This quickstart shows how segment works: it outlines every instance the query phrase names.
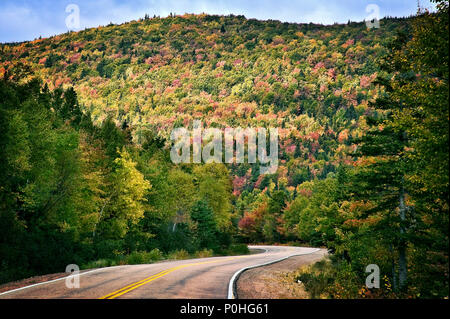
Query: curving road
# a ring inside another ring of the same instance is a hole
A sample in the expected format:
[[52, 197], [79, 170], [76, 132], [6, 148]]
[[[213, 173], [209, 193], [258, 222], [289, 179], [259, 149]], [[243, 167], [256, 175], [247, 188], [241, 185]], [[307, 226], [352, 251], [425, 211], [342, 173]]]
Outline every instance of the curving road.
[[151, 264], [135, 265], [128, 265], [103, 268], [82, 272], [79, 277], [79, 288], [66, 288], [66, 278], [58, 279], [5, 292], [0, 294], [0, 299], [6, 298], [27, 299], [41, 298], [64, 299], [68, 298], [87, 299], [146, 298], [228, 298], [232, 297], [232, 289], [229, 289], [230, 282], [235, 280], [239, 272], [246, 268], [271, 263], [296, 255], [302, 255], [316, 253], [319, 249], [313, 248], [282, 246], [249, 246], [250, 249], [262, 249], [263, 253], [241, 256], [216, 257], [163, 262]]

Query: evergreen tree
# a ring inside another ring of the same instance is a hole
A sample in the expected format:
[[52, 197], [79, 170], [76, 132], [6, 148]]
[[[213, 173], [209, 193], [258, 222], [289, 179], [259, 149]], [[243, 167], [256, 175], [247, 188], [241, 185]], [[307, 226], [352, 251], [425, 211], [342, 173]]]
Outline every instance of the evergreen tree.
[[196, 237], [200, 248], [205, 248], [210, 249], [217, 250], [219, 244], [217, 238], [217, 227], [214, 218], [212, 209], [208, 205], [205, 200], [201, 200], [196, 202], [192, 208], [191, 213], [191, 219], [195, 224], [194, 228]]

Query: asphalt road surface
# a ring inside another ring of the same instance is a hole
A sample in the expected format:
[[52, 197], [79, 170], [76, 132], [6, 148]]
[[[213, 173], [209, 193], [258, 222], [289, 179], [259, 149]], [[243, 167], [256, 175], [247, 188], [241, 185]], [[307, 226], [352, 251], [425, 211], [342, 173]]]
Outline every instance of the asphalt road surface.
[[215, 257], [161, 262], [152, 264], [130, 265], [103, 268], [82, 272], [79, 276], [79, 288], [67, 288], [66, 281], [73, 285], [76, 281], [72, 279], [63, 278], [5, 292], [0, 294], [0, 299], [6, 298], [25, 299], [41, 299], [45, 298], [58, 299], [74, 298], [81, 299], [103, 299], [132, 298], [136, 299], [147, 298], [218, 298], [223, 299], [231, 296], [229, 286], [232, 279], [236, 278], [236, 273], [245, 268], [269, 263], [295, 255], [306, 255], [319, 250], [315, 248], [280, 246], [248, 246], [252, 249], [262, 249], [262, 253], [240, 256]]

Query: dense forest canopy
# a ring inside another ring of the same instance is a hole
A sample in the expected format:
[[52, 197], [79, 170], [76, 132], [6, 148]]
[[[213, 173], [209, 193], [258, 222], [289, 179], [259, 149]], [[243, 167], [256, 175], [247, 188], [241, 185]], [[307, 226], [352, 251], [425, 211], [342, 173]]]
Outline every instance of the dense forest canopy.
[[[134, 253], [151, 252], [153, 257], [183, 249], [190, 253], [204, 249], [223, 254], [238, 243], [296, 243], [328, 247], [333, 257], [334, 278], [325, 292], [332, 297], [361, 297], [366, 265], [379, 264], [385, 282], [377, 297], [442, 297], [448, 295], [448, 1], [440, 1], [437, 13], [420, 12], [416, 17], [381, 19], [379, 28], [368, 29], [364, 22], [331, 25], [299, 24], [254, 20], [240, 16], [182, 15], [151, 18], [68, 33], [29, 42], [0, 45], [1, 204], [0, 283], [38, 273], [61, 271], [68, 263], [85, 263], [102, 258], [116, 260]], [[192, 127], [193, 120], [201, 120], [205, 127], [277, 127], [279, 131], [279, 165], [276, 174], [259, 174], [259, 164], [175, 164], [170, 161], [170, 134], [174, 127]]]

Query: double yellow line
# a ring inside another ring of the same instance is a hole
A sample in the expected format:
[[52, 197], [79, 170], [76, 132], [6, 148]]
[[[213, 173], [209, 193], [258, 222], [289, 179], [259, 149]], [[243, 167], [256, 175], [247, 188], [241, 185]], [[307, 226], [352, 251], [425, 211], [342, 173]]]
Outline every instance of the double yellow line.
[[186, 264], [170, 268], [166, 270], [160, 272], [144, 279], [124, 287], [111, 293], [99, 298], [100, 299], [113, 299], [122, 296], [122, 295], [131, 291], [150, 282], [166, 275], [174, 271], [179, 269], [197, 265], [226, 261], [241, 257], [242, 256], [231, 257], [231, 258], [215, 260], [211, 261]]

